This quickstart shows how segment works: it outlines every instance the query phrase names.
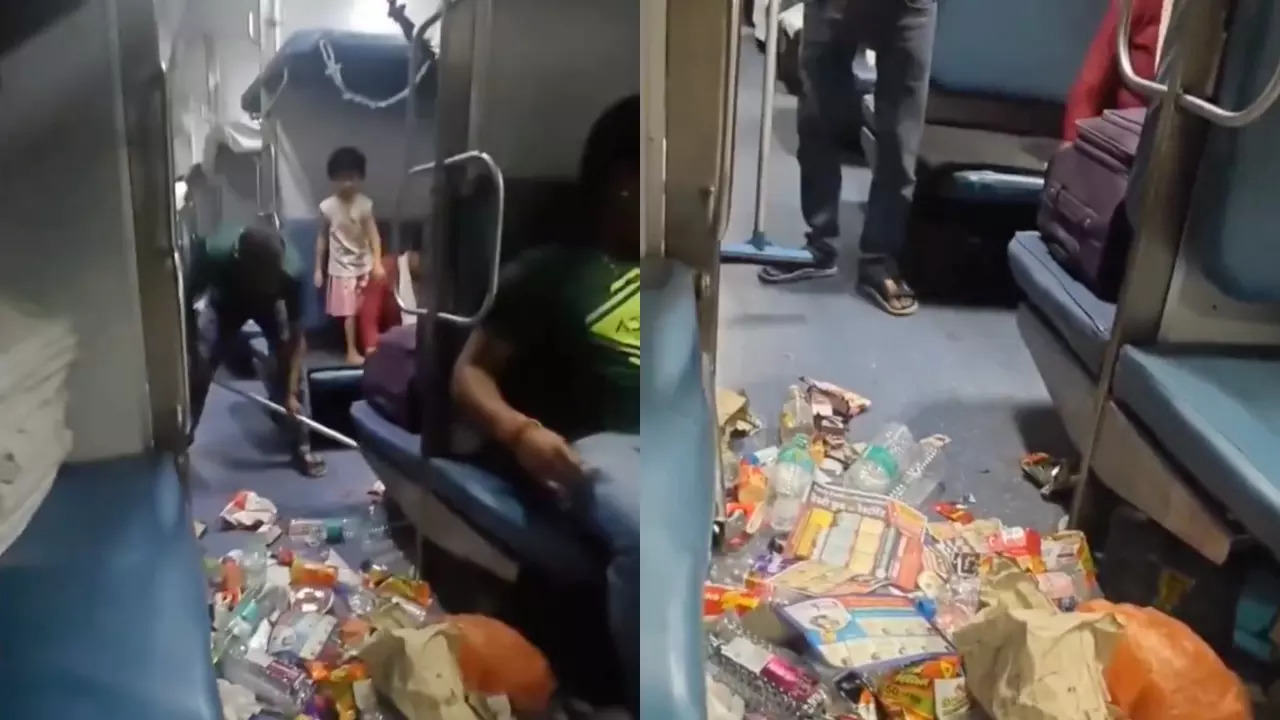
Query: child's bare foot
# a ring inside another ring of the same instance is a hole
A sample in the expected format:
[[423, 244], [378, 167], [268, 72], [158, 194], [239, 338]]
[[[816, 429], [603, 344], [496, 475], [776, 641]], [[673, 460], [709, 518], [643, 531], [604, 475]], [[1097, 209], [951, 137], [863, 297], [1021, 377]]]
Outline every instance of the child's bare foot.
[[358, 353], [348, 353], [346, 356], [346, 364], [357, 366], [363, 365], [365, 358]]

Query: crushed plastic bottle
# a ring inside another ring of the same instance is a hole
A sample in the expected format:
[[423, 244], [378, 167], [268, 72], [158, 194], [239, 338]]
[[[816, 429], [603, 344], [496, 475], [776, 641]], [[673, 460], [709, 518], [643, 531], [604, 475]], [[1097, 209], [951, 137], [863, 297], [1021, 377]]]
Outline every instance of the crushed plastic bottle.
[[768, 521], [769, 525], [778, 532], [790, 532], [798, 521], [801, 509], [815, 478], [815, 466], [809, 450], [809, 437], [804, 435], [795, 435], [781, 451], [776, 462], [771, 469], [771, 488], [773, 495]]
[[245, 688], [253, 693], [258, 700], [272, 710], [292, 717], [302, 713], [315, 695], [314, 685], [305, 672], [291, 665], [272, 658], [265, 653], [250, 649], [243, 641], [234, 642], [219, 660], [217, 666], [220, 676], [226, 681]]
[[892, 497], [908, 505], [918, 508], [923, 505], [941, 481], [943, 473], [942, 450], [945, 445], [945, 440], [940, 442], [936, 437], [922, 440], [916, 444], [913, 450], [908, 456], [906, 465], [898, 481], [888, 494]]
[[893, 423], [884, 427], [867, 445], [862, 454], [842, 477], [841, 484], [852, 489], [877, 494], [888, 494], [899, 481], [912, 453], [916, 451], [916, 443], [910, 431], [905, 425]]
[[779, 434], [781, 444], [786, 445], [795, 437], [801, 435], [808, 437], [812, 437], [814, 433], [814, 419], [812, 409], [806, 398], [803, 390], [797, 385], [792, 385], [788, 391], [788, 397], [784, 404], [780, 415]]
[[260, 625], [287, 608], [290, 600], [290, 594], [287, 588], [276, 585], [264, 586], [257, 594], [246, 596], [225, 619], [222, 626], [216, 628], [213, 640], [214, 659], [216, 661], [237, 644], [246, 642], [255, 635]]

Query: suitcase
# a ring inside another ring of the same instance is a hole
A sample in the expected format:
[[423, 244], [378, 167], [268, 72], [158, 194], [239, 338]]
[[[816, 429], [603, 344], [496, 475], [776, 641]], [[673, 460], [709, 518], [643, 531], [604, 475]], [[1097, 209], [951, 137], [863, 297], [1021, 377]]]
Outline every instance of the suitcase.
[[1146, 113], [1144, 108], [1107, 110], [1101, 116], [1079, 121], [1077, 139], [1057, 152], [1050, 161], [1046, 174], [1045, 187], [1037, 217], [1037, 224], [1047, 245], [1057, 261], [1102, 299], [1112, 301], [1117, 298], [1132, 233], [1123, 204]]
[[417, 325], [403, 325], [391, 329], [382, 335], [374, 352], [366, 358], [363, 371], [363, 391], [366, 401], [381, 415], [401, 427], [415, 433], [420, 431], [421, 415], [416, 411], [419, 401], [415, 379], [417, 368]]

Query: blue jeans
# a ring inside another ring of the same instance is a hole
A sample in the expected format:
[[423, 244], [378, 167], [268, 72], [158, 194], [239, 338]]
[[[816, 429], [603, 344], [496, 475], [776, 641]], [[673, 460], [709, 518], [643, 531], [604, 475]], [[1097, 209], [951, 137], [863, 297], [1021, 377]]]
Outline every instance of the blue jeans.
[[608, 550], [607, 587], [610, 628], [623, 672], [628, 703], [638, 716], [639, 672], [640, 656], [639, 643], [640, 440], [637, 435], [602, 434], [584, 438], [574, 444], [593, 477], [572, 504], [572, 511], [587, 531], [599, 539]]
[[861, 135], [862, 112], [852, 68], [858, 48], [867, 47], [876, 50], [877, 78], [874, 94], [876, 150], [860, 248], [863, 260], [895, 261], [904, 243], [908, 213], [915, 187], [917, 157], [923, 132], [938, 0], [805, 0], [803, 34], [798, 58], [804, 91], [797, 113], [798, 152], [802, 213], [809, 228], [807, 243], [816, 260], [827, 265], [835, 262], [841, 187], [840, 149], [842, 139]]

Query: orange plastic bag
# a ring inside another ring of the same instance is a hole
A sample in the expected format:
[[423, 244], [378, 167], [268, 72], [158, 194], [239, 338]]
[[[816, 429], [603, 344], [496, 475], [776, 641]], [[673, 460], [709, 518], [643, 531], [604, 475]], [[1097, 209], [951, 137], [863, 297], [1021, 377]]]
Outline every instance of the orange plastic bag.
[[1105, 672], [1105, 679], [1114, 704], [1130, 720], [1253, 720], [1253, 715], [1247, 692], [1237, 676], [1229, 670], [1212, 649], [1185, 624], [1155, 609], [1094, 599], [1079, 606], [1082, 612], [1113, 613], [1126, 629]]
[[548, 710], [556, 683], [547, 660], [543, 654], [516, 631], [500, 621], [489, 617], [477, 615], [451, 615], [449, 620], [458, 632], [459, 640], [456, 658], [464, 685], [468, 690], [485, 694], [505, 694], [516, 712], [540, 713]]

